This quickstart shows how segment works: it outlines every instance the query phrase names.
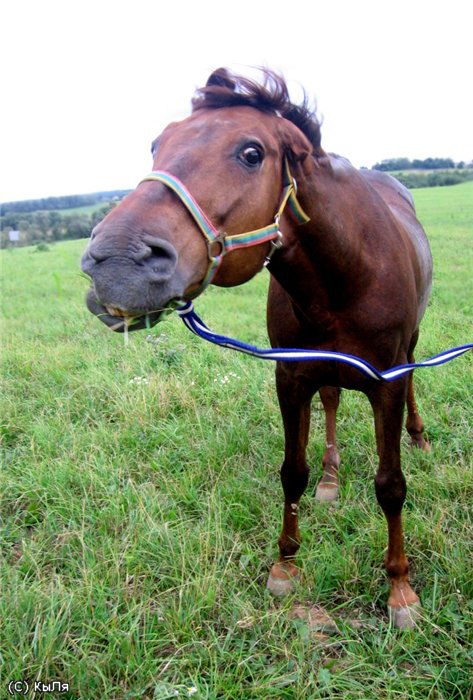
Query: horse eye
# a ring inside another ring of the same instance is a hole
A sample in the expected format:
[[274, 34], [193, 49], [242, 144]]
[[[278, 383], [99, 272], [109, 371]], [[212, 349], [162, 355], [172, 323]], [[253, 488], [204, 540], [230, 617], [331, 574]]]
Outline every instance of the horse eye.
[[254, 145], [250, 146], [246, 146], [240, 153], [240, 158], [247, 166], [254, 167], [263, 161], [263, 153], [262, 149]]

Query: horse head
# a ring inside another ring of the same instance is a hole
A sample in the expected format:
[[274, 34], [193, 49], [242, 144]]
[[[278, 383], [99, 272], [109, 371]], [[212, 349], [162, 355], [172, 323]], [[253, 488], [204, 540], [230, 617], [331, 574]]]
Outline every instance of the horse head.
[[306, 220], [296, 200], [294, 180], [308, 155], [320, 145], [320, 131], [305, 102], [300, 108], [290, 104], [285, 82], [274, 73], [266, 72], [264, 85], [232, 76], [222, 68], [213, 73], [194, 99], [192, 115], [182, 121], [170, 124], [152, 144], [153, 170], [93, 231], [89, 245], [82, 259], [82, 268], [93, 280], [87, 299], [88, 308], [112, 329], [121, 331], [133, 319], [131, 330], [155, 323], [176, 301], [196, 296], [210, 283], [222, 286], [234, 286], [246, 282], [259, 271], [279, 240], [279, 230]]

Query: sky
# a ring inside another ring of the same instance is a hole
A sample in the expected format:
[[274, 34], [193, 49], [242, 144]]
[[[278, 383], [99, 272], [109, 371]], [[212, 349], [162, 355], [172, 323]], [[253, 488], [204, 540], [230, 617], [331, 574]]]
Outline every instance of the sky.
[[395, 157], [450, 157], [456, 161], [473, 159], [473, 116], [471, 11], [469, 0], [238, 0], [231, 2], [175, 0], [17, 0], [2, 5], [0, 39], [1, 91], [0, 124], [0, 202], [134, 187], [151, 168], [150, 144], [169, 122], [189, 115], [192, 94], [219, 65], [254, 76], [253, 66], [272, 67], [286, 77], [296, 102], [303, 86], [323, 119], [321, 146], [348, 158], [355, 166], [371, 166], [379, 160]]

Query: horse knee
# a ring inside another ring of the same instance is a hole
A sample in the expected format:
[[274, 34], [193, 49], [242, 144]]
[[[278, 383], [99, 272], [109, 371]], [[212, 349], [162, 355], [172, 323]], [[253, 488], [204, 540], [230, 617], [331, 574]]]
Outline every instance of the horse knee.
[[294, 464], [284, 461], [280, 474], [283, 488], [286, 499], [296, 502], [298, 501], [304, 492], [307, 486], [309, 477], [309, 467], [306, 462]]
[[403, 504], [405, 500], [407, 490], [406, 485], [406, 481], [402, 471], [398, 470], [393, 473], [378, 472], [375, 477], [375, 491], [378, 502], [386, 515], [397, 515], [402, 509]]

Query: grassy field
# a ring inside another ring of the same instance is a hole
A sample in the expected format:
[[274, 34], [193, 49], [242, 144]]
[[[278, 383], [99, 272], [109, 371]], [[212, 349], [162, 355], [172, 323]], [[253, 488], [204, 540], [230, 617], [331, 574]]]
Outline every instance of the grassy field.
[[[9, 680], [69, 683], [69, 691], [48, 696], [105, 700], [185, 698], [396, 700], [413, 699], [466, 700], [471, 697], [473, 660], [473, 354], [440, 368], [417, 372], [418, 402], [433, 448], [429, 455], [409, 451], [405, 435], [402, 454], [409, 490], [405, 510], [407, 548], [412, 564], [412, 580], [424, 607], [418, 628], [404, 633], [391, 628], [386, 616], [387, 584], [381, 562], [387, 538], [384, 519], [375, 501], [373, 483], [376, 460], [371, 414], [365, 397], [345, 391], [340, 411], [341, 497], [336, 506], [318, 504], [313, 498], [323, 450], [323, 413], [315, 401], [309, 455], [314, 470], [301, 509], [303, 581], [295, 596], [280, 602], [264, 591], [268, 570], [276, 555], [283, 500], [278, 474], [284, 446], [273, 381], [273, 366], [211, 346], [191, 335], [174, 315], [153, 330], [130, 335], [128, 346], [91, 316], [82, 302], [88, 284], [78, 273], [78, 261], [86, 241], [71, 241], [39, 253], [31, 248], [2, 251], [4, 318], [2, 334], [3, 389], [3, 464], [1, 473], [0, 698], [7, 698]], [[458, 186], [415, 191], [418, 212], [430, 236], [435, 262], [434, 289], [417, 352], [418, 360], [473, 337], [473, 182]], [[266, 272], [241, 289], [208, 291], [195, 305], [212, 328], [265, 346], [265, 293], [268, 282]], [[337, 630], [316, 632], [301, 617], [317, 603], [336, 620]]]

